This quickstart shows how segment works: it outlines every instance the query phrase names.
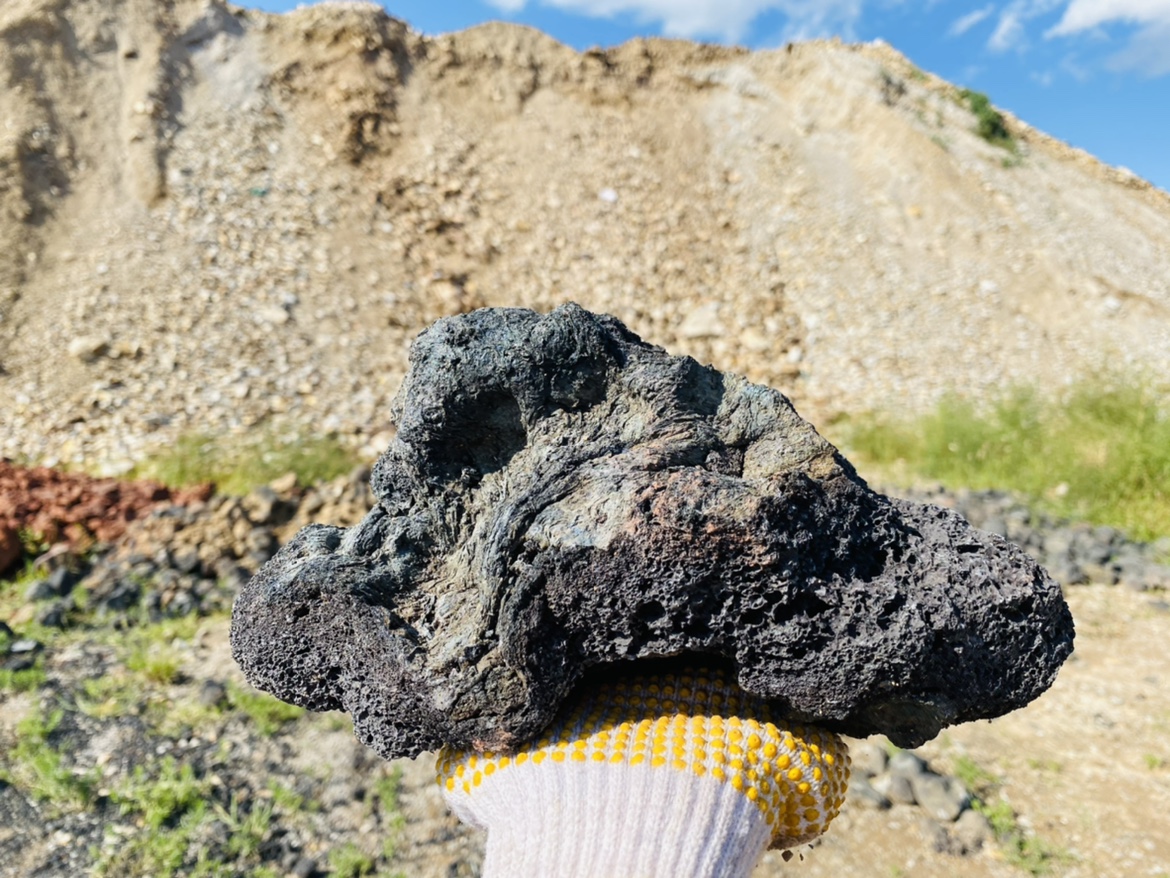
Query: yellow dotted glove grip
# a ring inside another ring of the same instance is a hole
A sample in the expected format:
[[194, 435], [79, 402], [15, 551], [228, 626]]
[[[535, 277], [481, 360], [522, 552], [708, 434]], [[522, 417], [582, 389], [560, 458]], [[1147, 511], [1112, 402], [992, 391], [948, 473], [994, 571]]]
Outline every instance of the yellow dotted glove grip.
[[473, 814], [476, 791], [523, 765], [572, 767], [577, 764], [639, 765], [650, 771], [677, 772], [729, 786], [754, 804], [769, 826], [773, 848], [789, 848], [812, 840], [824, 832], [842, 807], [849, 771], [849, 758], [845, 744], [834, 734], [819, 729], [770, 720], [767, 703], [744, 693], [722, 670], [689, 670], [674, 674], [638, 674], [584, 688], [540, 739], [509, 755], [445, 749], [439, 754], [437, 780], [457, 814]]

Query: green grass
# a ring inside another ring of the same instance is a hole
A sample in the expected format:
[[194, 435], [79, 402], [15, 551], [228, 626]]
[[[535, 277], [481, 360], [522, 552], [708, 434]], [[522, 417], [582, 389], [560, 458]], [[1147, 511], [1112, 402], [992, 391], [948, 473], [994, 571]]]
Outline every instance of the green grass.
[[227, 856], [237, 859], [249, 859], [259, 855], [261, 845], [269, 833], [274, 807], [270, 802], [256, 802], [248, 810], [242, 809], [237, 798], [233, 796], [228, 808], [217, 805], [216, 809], [220, 819], [229, 829], [230, 833], [227, 846]]
[[180, 438], [173, 447], [145, 462], [134, 471], [134, 477], [155, 479], [175, 488], [211, 482], [223, 493], [242, 495], [289, 472], [295, 472], [301, 485], [308, 485], [336, 478], [349, 472], [357, 462], [356, 455], [333, 437], [299, 437], [279, 436], [269, 431], [247, 439], [216, 438], [196, 434]]
[[268, 780], [267, 789], [271, 794], [273, 805], [284, 814], [295, 814], [303, 811], [314, 812], [320, 810], [320, 805], [316, 802], [306, 801], [304, 797], [288, 787], [275, 780]]
[[[155, 878], [173, 878], [179, 874], [200, 878], [274, 874], [268, 867], [249, 866], [259, 856], [261, 846], [270, 833], [274, 806], [264, 801], [244, 805], [234, 793], [226, 807], [215, 800], [212, 780], [198, 776], [191, 765], [166, 758], [148, 767], [141, 766], [111, 793], [111, 800], [124, 816], [132, 819], [138, 831], [128, 837], [111, 837], [104, 851], [98, 853], [95, 870], [98, 875], [149, 875]], [[208, 840], [218, 834], [227, 840], [213, 856]], [[215, 832], [215, 823], [222, 824], [222, 830]]]
[[146, 621], [143, 613], [143, 621], [124, 630], [103, 632], [108, 635], [105, 639], [116, 648], [127, 669], [135, 674], [143, 681], [164, 686], [179, 682], [182, 678], [182, 657], [178, 648], [179, 642], [189, 642], [195, 637], [202, 620], [194, 614], [152, 622]]
[[[44, 662], [43, 655], [38, 655], [31, 667], [21, 670], [0, 669], [0, 692], [24, 692], [36, 690], [45, 680]], [[0, 630], [0, 655], [6, 654], [12, 642], [21, 639], [20, 635], [9, 636], [6, 632]]]
[[1170, 534], [1170, 416], [1165, 397], [1141, 382], [1076, 386], [1061, 403], [1046, 401], [1027, 389], [1010, 392], [984, 410], [959, 397], [947, 397], [930, 414], [910, 420], [878, 415], [835, 425], [843, 444], [860, 464], [907, 471], [912, 475], [939, 481], [951, 488], [1004, 489], [1019, 492], [1053, 515], [1119, 527], [1141, 541]]
[[99, 677], [83, 680], [79, 689], [73, 693], [74, 701], [77, 710], [84, 715], [96, 719], [107, 719], [135, 714], [143, 705], [144, 692], [140, 682], [124, 675], [111, 673]]
[[286, 724], [304, 716], [304, 709], [279, 700], [265, 693], [241, 687], [229, 681], [228, 688], [228, 696], [230, 705], [248, 715], [262, 735], [269, 736], [274, 734]]
[[976, 800], [973, 807], [987, 818], [1007, 862], [1035, 876], [1045, 876], [1055, 867], [1073, 860], [1071, 854], [1064, 849], [1051, 844], [1036, 836], [1026, 833], [1019, 823], [1016, 813], [1006, 801], [1001, 799], [993, 803]]
[[976, 133], [985, 140], [995, 146], [1014, 152], [1017, 148], [1016, 141], [1008, 129], [1004, 117], [994, 108], [986, 94], [962, 88], [959, 95], [977, 119]]
[[173, 650], [166, 649], [158, 650], [144, 646], [134, 649], [126, 659], [126, 667], [130, 670], [141, 674], [146, 680], [162, 685], [166, 685], [177, 682], [180, 678], [180, 660]]
[[353, 843], [346, 843], [334, 848], [329, 852], [328, 859], [331, 875], [335, 878], [361, 878], [373, 874], [375, 865], [373, 858], [366, 854]]
[[33, 797], [49, 804], [54, 811], [80, 810], [88, 805], [92, 798], [95, 781], [94, 772], [78, 774], [68, 766], [64, 751], [52, 745], [49, 739], [60, 723], [64, 712], [57, 710], [47, 715], [35, 713], [20, 722], [16, 729], [16, 742], [7, 753], [0, 768], [0, 778], [20, 788]]
[[373, 782], [367, 802], [370, 811], [378, 814], [383, 823], [382, 830], [384, 834], [381, 851], [382, 857], [391, 861], [395, 855], [405, 824], [405, 818], [400, 809], [399, 797], [402, 779], [402, 770], [396, 766], [386, 774], [382, 774]]
[[39, 688], [46, 680], [46, 676], [43, 666], [43, 658], [38, 657], [33, 666], [23, 670], [12, 670], [0, 669], [0, 692], [16, 693], [33, 691]]
[[398, 799], [401, 786], [402, 772], [400, 768], [395, 765], [387, 774], [383, 774], [377, 777], [372, 784], [368, 801], [371, 811], [375, 808], [379, 809], [383, 815], [393, 815], [398, 813]]
[[180, 764], [168, 756], [157, 764], [157, 773], [151, 776], [144, 766], [137, 766], [131, 777], [112, 793], [111, 799], [119, 808], [122, 814], [136, 814], [147, 828], [153, 830], [177, 823], [182, 817], [205, 801], [210, 791], [210, 782], [196, 776], [191, 764]]
[[1001, 783], [1001, 778], [984, 768], [968, 756], [960, 755], [954, 759], [952, 768], [954, 775], [962, 781], [969, 792], [980, 796], [985, 795]]

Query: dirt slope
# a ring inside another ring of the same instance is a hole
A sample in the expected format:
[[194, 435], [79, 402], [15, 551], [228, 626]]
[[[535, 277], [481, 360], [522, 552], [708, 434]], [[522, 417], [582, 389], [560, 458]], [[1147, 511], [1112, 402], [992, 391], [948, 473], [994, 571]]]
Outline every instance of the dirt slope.
[[920, 72], [888, 46], [813, 42], [760, 53], [654, 39], [581, 55], [526, 27], [492, 24], [432, 40], [369, 5], [339, 2], [275, 17], [209, 0], [8, 0], [0, 10], [0, 418], [0, 453], [115, 472], [184, 431], [246, 430], [264, 420], [375, 437], [388, 426], [387, 404], [405, 368], [407, 343], [430, 319], [482, 305], [550, 306], [568, 300], [613, 313], [655, 342], [784, 388], [815, 418], [858, 409], [922, 407], [950, 387], [977, 394], [1020, 380], [1054, 391], [1074, 376], [1106, 367], [1170, 372], [1170, 196], [1010, 119], [1018, 156], [983, 141], [954, 87]]

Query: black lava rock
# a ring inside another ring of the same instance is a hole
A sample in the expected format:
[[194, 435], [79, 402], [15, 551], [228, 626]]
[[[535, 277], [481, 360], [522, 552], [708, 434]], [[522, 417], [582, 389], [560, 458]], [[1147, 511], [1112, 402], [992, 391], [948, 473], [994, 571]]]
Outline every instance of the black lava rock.
[[399, 433], [371, 475], [377, 505], [356, 528], [306, 527], [249, 582], [234, 605], [232, 651], [253, 684], [310, 709], [348, 709], [360, 738], [385, 757], [409, 756], [445, 743], [501, 750], [537, 735], [588, 669], [657, 657], [731, 663], [744, 690], [772, 700], [778, 713], [857, 736], [883, 732], [901, 747], [917, 746], [949, 724], [1000, 715], [1030, 702], [1048, 687], [1073, 645], [1073, 622], [1056, 583], [1024, 551], [945, 510], [877, 495], [780, 393], [646, 344], [616, 320], [569, 305], [544, 316], [521, 309], [488, 309], [438, 321], [412, 347], [409, 372], [392, 410]]

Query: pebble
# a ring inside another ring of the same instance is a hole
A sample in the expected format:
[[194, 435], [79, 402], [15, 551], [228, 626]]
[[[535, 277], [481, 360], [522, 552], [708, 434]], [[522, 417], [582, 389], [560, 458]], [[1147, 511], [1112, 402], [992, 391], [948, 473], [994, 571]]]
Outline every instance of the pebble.
[[71, 340], [67, 347], [68, 354], [84, 363], [92, 363], [109, 350], [109, 342], [101, 337], [91, 336], [79, 336]]
[[892, 776], [910, 779], [923, 774], [927, 768], [927, 762], [912, 752], [903, 750], [896, 753], [890, 758], [888, 769]]
[[918, 802], [910, 779], [906, 776], [887, 773], [876, 776], [872, 780], [873, 788], [892, 802], [902, 804], [913, 805]]
[[951, 831], [952, 835], [959, 844], [963, 853], [972, 853], [979, 850], [985, 843], [992, 839], [994, 834], [990, 822], [983, 814], [973, 809], [967, 809], [960, 814]]
[[46, 627], [60, 629], [67, 627], [67, 618], [72, 605], [64, 601], [58, 600], [42, 608], [36, 615], [37, 622]]
[[969, 797], [961, 782], [953, 778], [945, 778], [934, 773], [924, 772], [908, 778], [913, 790], [915, 801], [932, 818], [941, 822], [954, 822], [968, 805]]
[[680, 337], [690, 340], [722, 336], [725, 331], [719, 320], [719, 305], [714, 302], [692, 309], [686, 316], [678, 330]]
[[[40, 642], [30, 639], [21, 639], [9, 643], [3, 662], [0, 662], [0, 669], [8, 671], [22, 671], [34, 667], [38, 654], [43, 650], [43, 646]], [[11, 628], [5, 625], [7, 639], [15, 636]]]
[[43, 601], [57, 596], [57, 592], [49, 583], [49, 579], [42, 579], [34, 581], [25, 591], [24, 596], [26, 601], [33, 602]]
[[850, 741], [849, 746], [851, 761], [851, 768], [853, 776], [870, 777], [883, 773], [886, 769], [889, 759], [888, 751], [882, 742], [872, 739]]
[[891, 807], [891, 801], [871, 784], [868, 779], [862, 776], [855, 776], [850, 779], [846, 793], [848, 801], [863, 807], [884, 810]]
[[204, 706], [214, 708], [222, 705], [226, 702], [228, 693], [226, 687], [218, 681], [208, 679], [203, 682], [200, 688], [198, 698], [200, 703]]

